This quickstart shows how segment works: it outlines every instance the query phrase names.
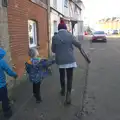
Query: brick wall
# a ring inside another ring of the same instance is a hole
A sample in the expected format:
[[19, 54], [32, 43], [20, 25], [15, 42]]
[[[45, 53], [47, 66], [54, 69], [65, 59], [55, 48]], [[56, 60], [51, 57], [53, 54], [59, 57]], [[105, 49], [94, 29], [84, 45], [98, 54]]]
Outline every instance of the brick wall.
[[16, 70], [20, 76], [21, 75], [22, 75], [24, 71], [24, 63], [28, 57], [28, 50], [29, 46], [28, 35], [28, 20], [31, 19], [37, 21], [38, 29], [37, 34], [38, 32], [38, 41], [40, 45], [39, 47], [40, 51], [40, 54], [43, 56], [47, 56], [48, 54], [48, 36], [47, 19], [47, 10], [33, 3], [28, 0], [9, 0], [8, 3], [8, 23], [10, 39], [11, 54], [13, 63], [15, 64]]

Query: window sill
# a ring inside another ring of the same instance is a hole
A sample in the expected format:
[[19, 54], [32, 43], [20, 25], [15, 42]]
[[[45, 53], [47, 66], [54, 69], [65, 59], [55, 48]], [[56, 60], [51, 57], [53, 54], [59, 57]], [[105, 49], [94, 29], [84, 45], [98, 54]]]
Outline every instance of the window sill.
[[33, 48], [38, 46], [37, 45], [29, 45], [29, 48]]

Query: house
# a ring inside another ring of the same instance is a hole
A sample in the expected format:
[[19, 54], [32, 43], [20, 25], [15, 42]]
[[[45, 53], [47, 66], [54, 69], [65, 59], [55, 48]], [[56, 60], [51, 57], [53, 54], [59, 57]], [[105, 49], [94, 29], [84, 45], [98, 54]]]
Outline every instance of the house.
[[[83, 27], [83, 16], [82, 12], [84, 9], [83, 4], [81, 0], [76, 0], [78, 1], [74, 0], [50, 0], [51, 16], [50, 15], [51, 21], [51, 39], [54, 34], [54, 32], [55, 32], [59, 31], [57, 29], [57, 27], [60, 21], [60, 19], [64, 19], [65, 22], [67, 26], [68, 31], [73, 32], [75, 36], [79, 35], [83, 35], [84, 32]], [[74, 28], [74, 32], [73, 30], [73, 28], [72, 30], [74, 22], [76, 24]]]
[[[50, 29], [51, 27], [50, 32], [51, 36], [50, 34], [51, 39], [52, 39], [53, 36], [55, 32], [58, 32], [58, 24], [59, 24], [61, 19], [65, 19], [64, 20], [66, 24], [68, 29], [69, 29], [69, 18], [68, 20], [69, 14], [69, 0], [50, 0]], [[51, 42], [53, 41], [51, 40], [49, 46], [50, 46], [51, 49]], [[52, 53], [51, 50], [50, 53]]]
[[32, 47], [35, 47], [39, 49], [41, 56], [43, 56], [47, 57], [48, 55], [48, 11], [47, 0], [1, 0], [0, 3], [0, 46], [4, 48], [7, 52], [8, 60], [15, 69], [17, 73], [18, 73], [21, 77], [24, 71], [24, 64], [27, 59], [28, 59], [28, 49]]
[[50, 12], [51, 18], [51, 37], [55, 34], [53, 33], [58, 31], [58, 27], [57, 29], [59, 22], [60, 24], [60, 19], [64, 19], [64, 20], [66, 23], [68, 27], [67, 17], [69, 17], [69, 1], [67, 0], [50, 0], [50, 5], [51, 11], [50, 9], [51, 14]]
[[[71, 26], [75, 28], [71, 30], [74, 30], [72, 31], [75, 36], [78, 36], [83, 37], [84, 31], [83, 19], [84, 21], [83, 17], [84, 19], [83, 13], [84, 15], [84, 10], [85, 8], [83, 2], [80, 0], [69, 0], [69, 4], [70, 8], [69, 6], [70, 18], [71, 22], [73, 26]], [[82, 37], [81, 39], [83, 39]]]

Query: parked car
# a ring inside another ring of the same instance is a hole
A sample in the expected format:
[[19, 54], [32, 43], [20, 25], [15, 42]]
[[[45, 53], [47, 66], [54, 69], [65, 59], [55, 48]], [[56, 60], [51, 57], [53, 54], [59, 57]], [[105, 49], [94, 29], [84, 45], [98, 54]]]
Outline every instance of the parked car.
[[88, 35], [88, 31], [87, 33], [85, 30], [84, 35]]
[[111, 34], [116, 34], [114, 35], [118, 34], [118, 30], [113, 30], [113, 33]]
[[103, 41], [103, 42], [107, 42], [106, 33], [103, 31], [95, 31], [93, 34], [92, 38], [92, 42]]

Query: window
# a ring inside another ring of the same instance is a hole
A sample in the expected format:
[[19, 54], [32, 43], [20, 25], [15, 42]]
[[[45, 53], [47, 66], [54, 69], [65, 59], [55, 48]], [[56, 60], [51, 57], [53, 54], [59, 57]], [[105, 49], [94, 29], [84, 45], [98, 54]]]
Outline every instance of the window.
[[8, 0], [2, 0], [2, 5], [3, 7], [7, 7], [8, 3]]
[[68, 0], [64, 0], [64, 6], [67, 7], [68, 7]]
[[105, 32], [103, 31], [98, 31], [94, 32], [94, 34], [105, 34]]
[[44, 2], [42, 3], [47, 4], [47, 0], [41, 0], [41, 2]]
[[37, 33], [36, 22], [32, 20], [28, 20], [28, 28], [29, 42], [29, 47], [36, 47], [37, 45]]
[[53, 7], [57, 9], [57, 0], [53, 0]]
[[57, 32], [57, 21], [54, 21], [54, 29], [53, 27], [54, 31], [53, 29], [54, 33]]

